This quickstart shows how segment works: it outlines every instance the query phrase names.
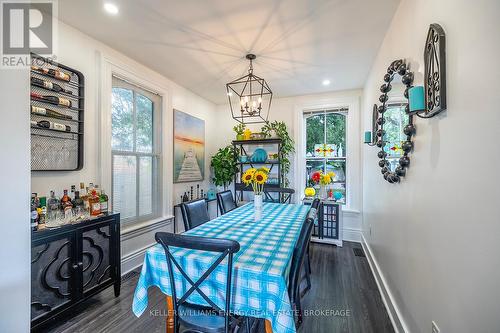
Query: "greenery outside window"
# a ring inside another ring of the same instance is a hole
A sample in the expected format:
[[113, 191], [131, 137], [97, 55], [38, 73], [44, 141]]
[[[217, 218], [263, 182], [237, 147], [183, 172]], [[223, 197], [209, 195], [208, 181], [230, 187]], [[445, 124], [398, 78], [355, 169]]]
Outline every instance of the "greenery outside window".
[[310, 181], [312, 173], [317, 171], [328, 172], [332, 171], [336, 174], [332, 184], [326, 188], [342, 195], [339, 202], [346, 203], [346, 188], [347, 149], [346, 145], [347, 113], [347, 108], [338, 109], [315, 111], [308, 111], [304, 112], [304, 116], [306, 135], [306, 154], [305, 158], [306, 172], [306, 186], [312, 186]]
[[113, 211], [120, 213], [122, 221], [126, 223], [149, 220], [161, 215], [161, 205], [159, 184], [161, 184], [160, 164], [161, 148], [160, 140], [161, 126], [161, 96], [134, 85], [116, 77], [113, 77], [112, 96], [112, 139], [111, 143], [112, 149], [112, 190], [111, 197]]

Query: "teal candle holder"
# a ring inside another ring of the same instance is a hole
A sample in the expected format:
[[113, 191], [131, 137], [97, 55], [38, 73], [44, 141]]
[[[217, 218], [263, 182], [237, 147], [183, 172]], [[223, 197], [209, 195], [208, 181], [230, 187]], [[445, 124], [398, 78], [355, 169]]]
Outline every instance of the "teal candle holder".
[[372, 132], [370, 131], [365, 131], [364, 134], [364, 142], [365, 144], [369, 144], [372, 143]]
[[423, 86], [417, 86], [413, 87], [408, 90], [409, 96], [409, 113], [410, 115], [420, 113], [425, 111], [426, 110], [425, 103], [425, 91]]

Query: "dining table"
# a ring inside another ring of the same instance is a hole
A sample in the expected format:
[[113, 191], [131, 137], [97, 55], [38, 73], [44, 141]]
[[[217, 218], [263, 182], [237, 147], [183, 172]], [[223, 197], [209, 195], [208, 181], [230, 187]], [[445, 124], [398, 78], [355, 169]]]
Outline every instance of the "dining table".
[[[230, 239], [240, 242], [240, 251], [235, 254], [233, 260], [233, 274], [231, 294], [231, 312], [235, 314], [265, 319], [266, 333], [296, 333], [293, 310], [288, 293], [288, 280], [294, 247], [297, 242], [304, 221], [310, 207], [298, 204], [263, 203], [261, 214], [255, 219], [255, 205], [251, 202], [183, 233], [192, 236]], [[141, 271], [134, 294], [132, 309], [137, 318], [146, 310], [148, 303], [148, 288], [156, 286], [166, 295], [167, 317], [167, 332], [173, 332], [172, 302], [169, 278], [165, 253], [163, 247], [157, 243], [146, 251]], [[219, 254], [211, 252], [171, 247], [172, 255], [194, 281], [207, 270]], [[227, 270], [227, 259], [225, 259], [199, 287], [219, 307], [224, 308]], [[177, 293], [184, 294], [191, 286], [182, 276], [179, 271], [174, 269], [174, 279]], [[189, 296], [188, 301], [194, 304], [207, 305], [206, 301], [196, 292]]]

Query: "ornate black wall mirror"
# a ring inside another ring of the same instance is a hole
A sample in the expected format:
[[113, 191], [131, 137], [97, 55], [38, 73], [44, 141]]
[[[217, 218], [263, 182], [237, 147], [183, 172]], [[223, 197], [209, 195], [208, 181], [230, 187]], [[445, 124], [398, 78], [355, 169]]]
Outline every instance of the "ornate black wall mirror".
[[378, 107], [378, 117], [376, 121], [376, 132], [377, 140], [376, 145], [382, 149], [378, 152], [379, 162], [384, 179], [391, 183], [398, 183], [401, 177], [405, 176], [406, 170], [410, 163], [409, 153], [412, 151], [413, 147], [412, 137], [415, 133], [415, 127], [413, 123], [413, 115], [408, 114], [409, 109], [408, 102], [408, 90], [412, 87], [414, 76], [408, 67], [404, 60], [395, 60], [389, 66], [387, 72], [384, 76], [384, 84], [379, 88], [382, 93], [379, 98], [380, 104]]

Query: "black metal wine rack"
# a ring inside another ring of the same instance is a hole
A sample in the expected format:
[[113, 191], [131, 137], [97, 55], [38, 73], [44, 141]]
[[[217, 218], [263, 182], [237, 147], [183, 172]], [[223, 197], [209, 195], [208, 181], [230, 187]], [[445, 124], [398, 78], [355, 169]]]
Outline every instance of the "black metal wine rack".
[[[61, 80], [35, 70], [31, 68], [31, 77], [41, 79], [61, 86], [66, 92], [58, 92], [31, 84], [31, 93], [47, 96], [54, 96], [68, 99], [73, 103], [71, 107], [55, 105], [31, 96], [30, 117], [31, 121], [39, 122], [44, 120], [58, 123], [69, 127], [71, 131], [62, 131], [41, 127], [31, 124], [31, 171], [75, 171], [83, 168], [84, 134], [84, 77], [82, 73], [76, 70], [33, 53], [31, 53], [31, 65], [47, 69], [56, 69], [70, 75], [70, 81]], [[46, 108], [71, 117], [71, 119], [61, 119], [46, 115], [32, 114], [31, 106]]]

